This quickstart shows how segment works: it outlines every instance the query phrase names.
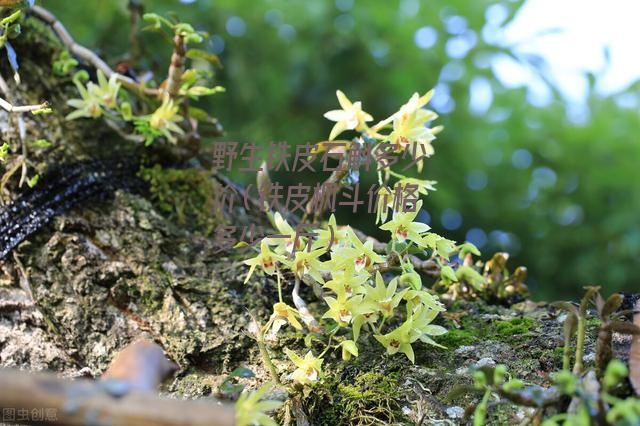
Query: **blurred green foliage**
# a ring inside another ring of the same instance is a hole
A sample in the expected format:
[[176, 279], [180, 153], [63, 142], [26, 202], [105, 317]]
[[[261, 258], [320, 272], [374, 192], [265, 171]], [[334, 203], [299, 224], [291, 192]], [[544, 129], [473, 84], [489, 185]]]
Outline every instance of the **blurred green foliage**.
[[[144, 0], [145, 11], [163, 14], [175, 12], [182, 20], [210, 33], [209, 49], [220, 55], [224, 67], [216, 78], [228, 91], [204, 105], [225, 124], [227, 140], [250, 141], [261, 145], [284, 140], [293, 145], [326, 139], [333, 123], [322, 118], [323, 112], [336, 108], [335, 90], [340, 88], [353, 100], [361, 100], [366, 110], [381, 119], [397, 109], [415, 90], [423, 93], [435, 85], [437, 93], [431, 105], [442, 115], [436, 123], [446, 125], [435, 144], [436, 156], [427, 163], [422, 177], [439, 181], [438, 191], [428, 196], [425, 206], [435, 231], [458, 241], [468, 238], [477, 243], [487, 257], [495, 250], [509, 251], [518, 263], [529, 267], [529, 284], [535, 299], [579, 296], [582, 285], [599, 284], [608, 291], [637, 289], [636, 276], [640, 269], [640, 166], [640, 128], [639, 103], [640, 83], [622, 93], [603, 98], [592, 90], [598, 77], [589, 75], [590, 89], [586, 107], [579, 110], [563, 101], [557, 89], [548, 81], [541, 58], [521, 55], [500, 43], [498, 30], [514, 17], [523, 1], [413, 0], [195, 0], [181, 3], [175, 0]], [[81, 43], [96, 49], [113, 63], [126, 57], [129, 40], [129, 14], [126, 0], [70, 3], [44, 0], [42, 4], [52, 10]], [[492, 64], [499, 60], [517, 61], [527, 68], [550, 95], [549, 103], [532, 105], [529, 88], [505, 86], [496, 76]], [[144, 62], [140, 65], [163, 74], [169, 61], [170, 45], [154, 34], [142, 35]], [[339, 213], [338, 217], [375, 234], [375, 230], [364, 225], [374, 221], [347, 217]], [[236, 179], [252, 182], [255, 177], [235, 175]], [[480, 102], [470, 98], [482, 94]]]

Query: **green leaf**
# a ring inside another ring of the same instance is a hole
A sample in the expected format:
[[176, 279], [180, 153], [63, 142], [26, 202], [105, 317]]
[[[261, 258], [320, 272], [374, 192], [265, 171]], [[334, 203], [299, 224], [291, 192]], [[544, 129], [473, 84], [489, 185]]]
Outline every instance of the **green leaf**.
[[243, 367], [239, 367], [235, 369], [230, 373], [229, 377], [233, 378], [234, 377], [241, 377], [243, 378], [254, 377], [255, 375], [253, 371], [247, 368]]
[[37, 148], [44, 149], [48, 148], [52, 145], [48, 140], [44, 139], [39, 139], [32, 142], [32, 145]]
[[222, 68], [221, 62], [218, 56], [214, 54], [201, 49], [189, 49], [186, 53], [186, 57], [190, 59], [196, 59], [203, 60], [212, 64], [220, 68]]
[[36, 186], [38, 182], [40, 177], [39, 174], [37, 174], [35, 175], [26, 181], [28, 186], [31, 188], [35, 187]]

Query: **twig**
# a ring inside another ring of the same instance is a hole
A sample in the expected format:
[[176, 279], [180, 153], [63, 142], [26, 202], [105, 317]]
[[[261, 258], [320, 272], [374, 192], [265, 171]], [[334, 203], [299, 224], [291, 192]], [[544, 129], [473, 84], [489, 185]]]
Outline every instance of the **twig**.
[[172, 98], [176, 95], [180, 87], [180, 81], [183, 73], [186, 51], [186, 47], [184, 37], [179, 34], [175, 34], [173, 40], [174, 46], [167, 77], [167, 92]]
[[[154, 425], [165, 426], [174, 425], [231, 426], [235, 424], [235, 413], [232, 408], [209, 401], [189, 401], [173, 399], [162, 399], [146, 392], [133, 392], [122, 395], [118, 393], [119, 388], [104, 383], [81, 379], [74, 381], [59, 379], [53, 374], [33, 374], [4, 369], [0, 373], [0, 407], [27, 413], [42, 412], [46, 406], [45, 414], [50, 424], [73, 425], [124, 424], [141, 426]], [[15, 423], [35, 424], [31, 416], [22, 419], [16, 417]]]
[[[21, 113], [34, 111], [46, 108], [50, 105], [46, 101], [40, 104], [34, 105], [29, 105], [15, 106], [6, 100], [0, 97], [0, 107], [6, 111], [10, 113]], [[5, 89], [2, 91], [6, 93]]]
[[[11, 113], [21, 113], [45, 108], [49, 105], [46, 101], [39, 105], [14, 106], [12, 97], [8, 85], [2, 76], [0, 74], [0, 89], [11, 102], [5, 100], [0, 97], [0, 107]], [[27, 164], [28, 154], [26, 140], [26, 130], [24, 121], [21, 115], [17, 115], [17, 119], [19, 139], [21, 143], [22, 159], [21, 167], [22, 169], [19, 183], [19, 187], [22, 187], [27, 178]], [[0, 190], [4, 187], [4, 183], [0, 185]], [[9, 176], [9, 177], [13, 174], [14, 170]]]
[[97, 55], [89, 49], [75, 42], [63, 24], [48, 10], [40, 6], [32, 6], [29, 10], [33, 15], [50, 25], [65, 47], [73, 54], [91, 65], [95, 68], [102, 71], [108, 79], [114, 74], [122, 85], [128, 89], [150, 96], [159, 96], [162, 90], [158, 89], [145, 87], [129, 77], [118, 73], [111, 69], [108, 64]]

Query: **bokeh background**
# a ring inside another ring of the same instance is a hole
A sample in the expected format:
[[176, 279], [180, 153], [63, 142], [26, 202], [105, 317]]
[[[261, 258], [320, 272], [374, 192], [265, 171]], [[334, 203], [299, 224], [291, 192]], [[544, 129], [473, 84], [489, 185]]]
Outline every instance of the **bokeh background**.
[[[639, 3], [634, 0], [611, 0], [605, 4], [590, 0], [530, 0], [526, 1], [438, 0], [142, 0], [145, 10], [163, 14], [174, 12], [180, 19], [212, 34], [205, 47], [220, 56], [224, 67], [215, 78], [228, 90], [204, 105], [224, 123], [225, 139], [260, 144], [278, 141], [300, 144], [326, 139], [332, 125], [321, 114], [336, 107], [335, 90], [341, 88], [351, 99], [362, 100], [366, 110], [381, 119], [397, 109], [414, 92], [437, 88], [431, 105], [446, 128], [435, 143], [436, 155], [427, 163], [423, 177], [438, 180], [437, 191], [429, 195], [421, 218], [447, 238], [473, 241], [487, 256], [500, 249], [512, 254], [511, 265], [525, 264], [531, 273], [528, 282], [535, 299], [577, 297], [588, 284], [602, 285], [606, 291], [640, 291], [640, 57], [635, 43], [640, 40]], [[96, 49], [113, 63], [127, 56], [129, 44], [129, 14], [126, 0], [70, 2], [42, 0], [60, 19], [79, 42]], [[171, 47], [155, 33], [142, 36], [146, 67], [164, 71]], [[371, 216], [347, 217], [342, 212], [337, 216], [373, 233]], [[252, 181], [252, 176], [234, 175], [237, 180]]]

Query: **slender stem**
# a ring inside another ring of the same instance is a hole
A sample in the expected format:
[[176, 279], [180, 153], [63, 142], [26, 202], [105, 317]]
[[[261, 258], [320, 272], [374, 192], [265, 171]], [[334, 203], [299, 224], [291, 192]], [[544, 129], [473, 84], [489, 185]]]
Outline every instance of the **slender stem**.
[[564, 344], [563, 357], [563, 364], [562, 369], [565, 370], [569, 370], [570, 366], [570, 354], [571, 344], [571, 340], [570, 338], [565, 340]]
[[383, 317], [379, 326], [377, 329], [377, 333], [380, 334], [382, 334], [382, 328], [384, 325], [387, 318], [383, 316]]
[[264, 340], [264, 330], [259, 324], [256, 319], [252, 316], [253, 321], [257, 324], [256, 338], [257, 344], [259, 348], [262, 360], [264, 364], [270, 372], [271, 376], [278, 385], [282, 384], [281, 383], [278, 372], [270, 357], [266, 344]]
[[277, 285], [279, 300], [280, 303], [283, 303], [282, 289], [281, 278], [281, 274], [279, 269], [277, 268], [276, 267], [277, 281]]
[[336, 327], [331, 333], [329, 336], [329, 337], [326, 348], [323, 351], [318, 357], [321, 358], [326, 354], [331, 347], [331, 345], [333, 338], [339, 329], [339, 327]]
[[581, 313], [578, 317], [577, 336], [575, 358], [575, 362], [573, 370], [573, 374], [581, 374], [583, 367], [583, 358], [585, 335], [585, 316]]

